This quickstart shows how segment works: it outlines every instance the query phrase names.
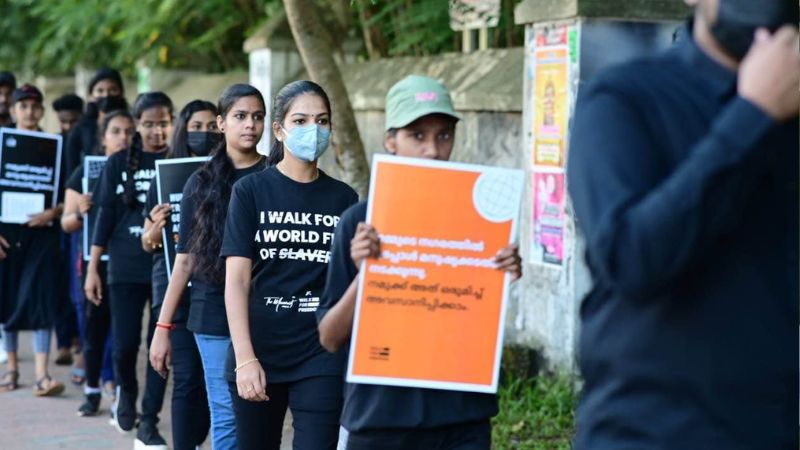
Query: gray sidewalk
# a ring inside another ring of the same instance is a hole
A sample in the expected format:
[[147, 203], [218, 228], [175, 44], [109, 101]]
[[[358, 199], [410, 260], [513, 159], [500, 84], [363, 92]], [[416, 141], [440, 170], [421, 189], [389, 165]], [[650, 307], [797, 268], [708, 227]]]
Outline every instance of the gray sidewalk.
[[[34, 369], [30, 332], [22, 332], [19, 337], [20, 351], [20, 388], [14, 392], [0, 393], [0, 450], [85, 449], [133, 449], [135, 433], [122, 434], [109, 424], [110, 399], [104, 396], [101, 406], [101, 414], [94, 417], [77, 417], [76, 412], [83, 399], [83, 390], [69, 382], [69, 366], [55, 366], [51, 353], [50, 374], [66, 385], [65, 391], [60, 397], [46, 398], [33, 397]], [[171, 430], [170, 403], [172, 387], [169, 381], [158, 428], [171, 448]], [[292, 432], [290, 415], [288, 413], [281, 449], [291, 449]], [[143, 389], [145, 353], [142, 347], [138, 363], [140, 391]], [[203, 449], [211, 449], [209, 437], [204, 444]], [[5, 371], [4, 363], [0, 368], [0, 373]], [[136, 406], [140, 409], [140, 398]]]

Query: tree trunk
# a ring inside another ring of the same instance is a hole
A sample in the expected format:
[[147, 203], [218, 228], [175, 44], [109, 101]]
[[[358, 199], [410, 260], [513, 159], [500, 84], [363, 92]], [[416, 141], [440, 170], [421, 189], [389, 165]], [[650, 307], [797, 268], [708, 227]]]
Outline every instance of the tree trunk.
[[335, 130], [333, 145], [336, 152], [338, 162], [343, 171], [343, 180], [351, 186], [363, 199], [366, 195], [369, 181], [369, 170], [362, 142], [358, 130], [355, 117], [341, 73], [333, 58], [334, 47], [330, 37], [319, 24], [323, 23], [320, 12], [315, 3], [305, 0], [284, 0], [284, 5], [295, 42], [305, 66], [311, 78], [325, 89], [331, 100], [333, 110], [332, 124]]
[[386, 39], [378, 25], [367, 25], [373, 14], [372, 7], [368, 0], [359, 0], [358, 7], [359, 19], [368, 56], [370, 60], [375, 60], [387, 56], [388, 52]]

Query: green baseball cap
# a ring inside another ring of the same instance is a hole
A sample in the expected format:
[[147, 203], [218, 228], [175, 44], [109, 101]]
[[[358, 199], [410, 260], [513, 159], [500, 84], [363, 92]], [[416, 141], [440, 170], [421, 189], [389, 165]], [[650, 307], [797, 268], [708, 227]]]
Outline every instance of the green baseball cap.
[[461, 119], [455, 112], [449, 92], [443, 84], [436, 80], [427, 76], [409, 75], [392, 86], [387, 94], [386, 101], [386, 130], [392, 129], [403, 128], [421, 117], [431, 114], [443, 114], [453, 117], [456, 121]]

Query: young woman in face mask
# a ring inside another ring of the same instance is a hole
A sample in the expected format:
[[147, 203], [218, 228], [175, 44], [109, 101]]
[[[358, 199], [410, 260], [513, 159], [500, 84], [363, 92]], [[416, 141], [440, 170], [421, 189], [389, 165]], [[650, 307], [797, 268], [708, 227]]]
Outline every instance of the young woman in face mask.
[[[236, 419], [236, 432], [240, 449], [279, 449], [283, 422], [287, 408], [291, 408], [294, 422], [294, 449], [336, 449], [342, 400], [344, 353], [329, 354], [320, 346], [314, 314], [323, 290], [334, 228], [341, 213], [358, 199], [357, 194], [347, 185], [328, 176], [317, 167], [317, 159], [329, 147], [331, 107], [327, 95], [319, 85], [309, 81], [296, 81], [282, 88], [274, 100], [273, 123], [274, 142], [269, 158], [273, 165], [266, 170], [240, 180], [233, 188], [221, 254], [226, 260], [225, 301], [232, 341], [226, 362], [226, 372]], [[235, 120], [242, 125], [241, 138], [256, 143], [259, 135], [246, 116]]]
[[[181, 327], [175, 323], [180, 310], [188, 302], [184, 300], [187, 282], [191, 281], [191, 304], [187, 328], [193, 332], [202, 360], [210, 410], [213, 448], [223, 450], [236, 449], [235, 425], [230, 397], [224, 375], [224, 361], [230, 341], [224, 305], [224, 266], [218, 258], [231, 189], [236, 180], [265, 169], [265, 159], [255, 151], [258, 140], [250, 138], [254, 133], [259, 139], [262, 133], [265, 108], [263, 98], [256, 88], [241, 83], [231, 86], [224, 91], [219, 102], [219, 114], [216, 118], [217, 128], [223, 131], [223, 139], [212, 152], [212, 159], [190, 177], [185, 186], [181, 203], [181, 215], [187, 218], [180, 223], [176, 260], [150, 353], [150, 361], [154, 368], [165, 377], [170, 359], [175, 371], [176, 359], [181, 359], [180, 336], [177, 332]], [[245, 115], [249, 123], [248, 128], [243, 125]]]
[[[137, 416], [135, 403], [138, 393], [136, 363], [141, 335], [141, 321], [144, 309], [152, 295], [151, 288], [152, 257], [141, 249], [142, 211], [155, 169], [155, 161], [164, 157], [172, 130], [172, 101], [160, 91], [139, 95], [134, 106], [137, 133], [130, 148], [111, 156], [105, 166], [92, 199], [99, 206], [84, 290], [88, 299], [97, 305], [104, 301], [110, 301], [114, 362], [117, 386], [117, 400], [112, 410], [117, 428], [124, 433], [133, 429]], [[142, 401], [142, 417], [137, 433], [137, 441], [164, 449], [166, 444], [156, 428], [165, 388], [165, 381], [152, 371], [147, 375], [144, 395]], [[100, 257], [107, 247], [109, 256], [108, 269], [108, 292], [104, 292], [98, 270]]]
[[[190, 301], [183, 301], [172, 317], [172, 336], [175, 343], [175, 353], [172, 359], [173, 371], [172, 417], [173, 447], [177, 449], [193, 449], [205, 440], [209, 429], [209, 414], [200, 356], [193, 335], [186, 327]], [[186, 105], [178, 115], [167, 159], [209, 155], [212, 145], [218, 145], [222, 137], [216, 126], [217, 109], [211, 102], [195, 100]], [[153, 319], [160, 316], [168, 284], [167, 265], [162, 242], [162, 230], [172, 228], [170, 219], [171, 209], [169, 204], [158, 204], [156, 183], [151, 183], [145, 207], [144, 232], [141, 239], [144, 250], [153, 254], [153, 269], [152, 273], [153, 297], [151, 315]], [[165, 380], [167, 373], [165, 369], [161, 374]], [[158, 328], [153, 326], [154, 337]]]
[[[79, 297], [85, 301], [85, 306], [79, 309], [82, 326], [82, 347], [86, 368], [86, 383], [84, 387], [85, 401], [78, 410], [78, 416], [92, 416], [98, 414], [101, 396], [100, 378], [110, 383], [113, 378], [103, 374], [106, 343], [110, 328], [110, 313], [107, 301], [97, 305], [84, 299], [82, 288]], [[79, 165], [67, 181], [64, 212], [61, 221], [62, 228], [65, 232], [79, 234], [86, 216], [91, 210], [93, 206], [91, 194], [83, 194], [82, 179], [84, 175], [84, 165]], [[121, 110], [106, 114], [100, 125], [99, 141], [106, 157], [130, 147], [135, 130], [134, 119], [127, 111]], [[75, 276], [82, 286], [86, 273], [83, 263], [82, 239], [79, 238], [75, 259], [79, 262]], [[105, 291], [106, 264], [101, 261], [98, 269]]]

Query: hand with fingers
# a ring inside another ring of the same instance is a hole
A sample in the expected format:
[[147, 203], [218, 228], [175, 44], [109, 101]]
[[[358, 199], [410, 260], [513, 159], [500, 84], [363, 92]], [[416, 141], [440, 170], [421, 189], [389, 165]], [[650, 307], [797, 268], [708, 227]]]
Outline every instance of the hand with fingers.
[[41, 213], [30, 215], [27, 224], [28, 227], [37, 228], [45, 227], [51, 225], [60, 215], [60, 211], [56, 208], [51, 208], [46, 210]]
[[380, 255], [380, 239], [377, 231], [373, 226], [363, 222], [359, 222], [357, 226], [355, 234], [351, 242], [351, 258], [358, 269], [360, 269], [361, 264], [365, 258], [378, 258]]
[[243, 399], [256, 402], [266, 401], [270, 400], [266, 393], [266, 375], [258, 359], [252, 358], [237, 365], [236, 371], [236, 382], [238, 395]]
[[496, 254], [494, 259], [498, 270], [502, 270], [508, 272], [511, 276], [511, 281], [515, 281], [522, 276], [522, 263], [517, 244], [512, 244], [503, 248]]
[[91, 209], [93, 205], [91, 198], [91, 194], [84, 194], [80, 196], [78, 201], [79, 211], [81, 215], [86, 215]]
[[168, 375], [168, 371], [171, 364], [171, 339], [168, 330], [158, 327], [156, 327], [150, 347], [149, 356], [150, 363], [153, 368], [161, 377], [166, 379]]
[[102, 282], [99, 273], [95, 270], [88, 269], [87, 272], [86, 279], [84, 285], [84, 291], [86, 298], [96, 306], [100, 305], [102, 301]]
[[6, 250], [11, 247], [10, 246], [9, 242], [1, 235], [0, 236], [0, 260], [4, 260], [7, 256]]
[[760, 108], [775, 120], [782, 121], [797, 117], [800, 110], [800, 40], [797, 27], [787, 25], [770, 34], [767, 29], [757, 29], [752, 46], [740, 65], [738, 73], [738, 94], [748, 100]]
[[165, 227], [171, 213], [171, 206], [168, 204], [158, 204], [149, 212], [149, 217], [153, 224], [148, 231], [151, 241], [156, 242], [160, 241], [161, 237], [161, 230]]

